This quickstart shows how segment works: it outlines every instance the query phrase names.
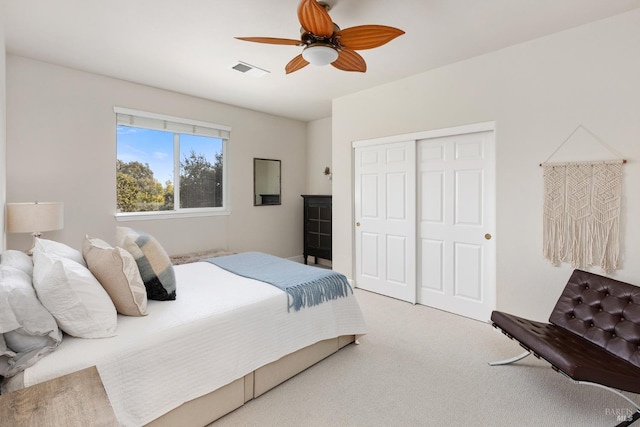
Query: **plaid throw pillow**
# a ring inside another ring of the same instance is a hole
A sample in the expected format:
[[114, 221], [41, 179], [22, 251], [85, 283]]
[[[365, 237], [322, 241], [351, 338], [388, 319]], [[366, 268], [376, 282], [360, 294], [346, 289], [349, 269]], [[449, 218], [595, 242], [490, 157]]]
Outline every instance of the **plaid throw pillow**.
[[146, 287], [148, 299], [157, 300], [176, 300], [176, 281], [173, 266], [168, 255], [156, 239], [152, 236], [146, 233], [126, 227], [117, 227], [116, 237], [117, 245], [130, 252], [137, 264], [143, 281]]

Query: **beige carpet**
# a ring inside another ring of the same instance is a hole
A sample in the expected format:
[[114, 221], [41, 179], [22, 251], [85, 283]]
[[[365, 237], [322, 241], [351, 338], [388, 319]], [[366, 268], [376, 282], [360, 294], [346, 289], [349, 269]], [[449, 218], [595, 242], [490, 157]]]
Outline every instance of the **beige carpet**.
[[[487, 361], [504, 359], [521, 353], [521, 348], [487, 324], [418, 305], [413, 305], [361, 290], [356, 290], [370, 332], [360, 339], [361, 345], [351, 345], [214, 423], [213, 427], [236, 426], [535, 426], [612, 426], [618, 423], [617, 415], [627, 415], [631, 407], [622, 399], [596, 387], [578, 385], [552, 370], [548, 364], [531, 357], [507, 366], [489, 367]], [[640, 402], [640, 396], [628, 394], [635, 402]]]

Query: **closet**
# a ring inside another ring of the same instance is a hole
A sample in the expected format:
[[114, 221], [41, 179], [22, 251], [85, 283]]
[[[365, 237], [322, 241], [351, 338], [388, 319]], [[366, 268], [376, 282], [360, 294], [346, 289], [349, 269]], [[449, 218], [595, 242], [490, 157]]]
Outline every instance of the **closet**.
[[494, 123], [480, 124], [353, 142], [354, 170], [354, 202], [355, 278], [358, 287], [413, 303], [419, 303], [480, 320], [486, 321], [495, 307], [495, 154]]

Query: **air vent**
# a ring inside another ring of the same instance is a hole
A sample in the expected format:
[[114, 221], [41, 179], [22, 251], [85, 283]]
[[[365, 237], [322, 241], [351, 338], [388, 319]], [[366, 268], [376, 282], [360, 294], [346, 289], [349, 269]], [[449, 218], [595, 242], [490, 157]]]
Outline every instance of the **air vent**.
[[257, 77], [261, 77], [271, 73], [268, 71], [260, 68], [240, 61], [236, 64], [232, 68], [240, 72]]

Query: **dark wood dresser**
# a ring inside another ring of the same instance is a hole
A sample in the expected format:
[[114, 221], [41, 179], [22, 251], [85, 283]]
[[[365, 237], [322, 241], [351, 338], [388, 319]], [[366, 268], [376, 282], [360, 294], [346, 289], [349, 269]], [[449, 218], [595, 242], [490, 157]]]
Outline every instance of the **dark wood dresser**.
[[304, 263], [307, 264], [307, 257], [314, 256], [316, 265], [319, 258], [332, 260], [332, 195], [301, 195], [304, 199], [304, 247], [303, 251]]

